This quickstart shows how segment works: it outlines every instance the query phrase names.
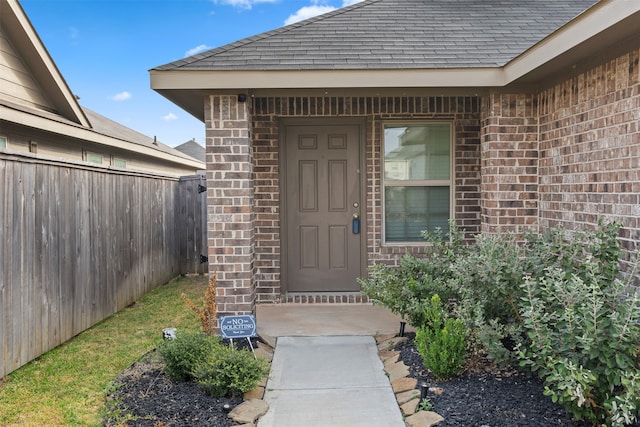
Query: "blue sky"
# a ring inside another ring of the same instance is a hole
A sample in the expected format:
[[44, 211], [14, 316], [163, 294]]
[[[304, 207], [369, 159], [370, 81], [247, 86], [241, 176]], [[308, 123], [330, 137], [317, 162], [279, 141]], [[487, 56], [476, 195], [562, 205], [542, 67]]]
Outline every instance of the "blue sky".
[[209, 49], [273, 29], [354, 3], [361, 0], [20, 0], [25, 11], [73, 93], [79, 97], [81, 105], [133, 129], [171, 146], [176, 146], [193, 138], [204, 146], [204, 124], [150, 89], [148, 69]]

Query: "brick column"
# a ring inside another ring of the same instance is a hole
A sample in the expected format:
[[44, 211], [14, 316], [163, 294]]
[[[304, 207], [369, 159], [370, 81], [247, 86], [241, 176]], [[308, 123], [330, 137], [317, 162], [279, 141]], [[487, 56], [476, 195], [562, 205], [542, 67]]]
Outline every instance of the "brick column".
[[492, 93], [482, 99], [481, 150], [481, 224], [483, 233], [522, 232], [528, 229], [537, 229], [538, 221], [538, 142], [539, 134], [537, 112], [537, 99], [534, 95]]
[[207, 182], [207, 206], [209, 274], [217, 273], [217, 300], [219, 314], [252, 314], [255, 307], [254, 265], [255, 240], [254, 223], [254, 191], [250, 102], [239, 102], [237, 95], [212, 95], [205, 99]]

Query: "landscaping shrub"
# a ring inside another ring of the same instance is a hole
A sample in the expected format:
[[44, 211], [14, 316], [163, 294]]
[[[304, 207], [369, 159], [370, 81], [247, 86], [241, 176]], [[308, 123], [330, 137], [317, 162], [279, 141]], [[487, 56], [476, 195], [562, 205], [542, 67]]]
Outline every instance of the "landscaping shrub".
[[520, 339], [521, 333], [518, 307], [522, 293], [520, 286], [524, 273], [528, 266], [514, 235], [477, 235], [464, 256], [456, 258], [452, 265], [452, 286], [458, 290], [460, 298], [455, 308], [455, 316], [463, 321], [471, 332], [469, 344], [484, 349], [490, 358], [499, 364], [514, 363], [516, 357], [510, 352]]
[[233, 345], [220, 347], [197, 365], [194, 373], [196, 381], [201, 388], [208, 394], [214, 397], [237, 397], [255, 388], [262, 377], [268, 374], [268, 364], [263, 358], [255, 358], [252, 351], [236, 349]]
[[425, 324], [417, 329], [415, 340], [416, 348], [423, 359], [424, 365], [439, 379], [445, 379], [458, 374], [461, 370], [466, 356], [465, 345], [466, 330], [463, 323], [459, 319], [448, 318], [439, 296], [436, 294], [431, 298], [429, 307], [425, 307]]
[[529, 344], [521, 347], [519, 354], [523, 366], [529, 367], [545, 380], [545, 394], [550, 396], [554, 402], [559, 402], [578, 419], [586, 419], [595, 424], [611, 426], [622, 426], [631, 423], [639, 415], [640, 401], [640, 296], [637, 291], [618, 279], [611, 279], [612, 266], [588, 255], [578, 268], [572, 264], [569, 269], [572, 273], [567, 277], [567, 270], [556, 266], [545, 270], [540, 278], [527, 277], [522, 286], [525, 293], [522, 316]]
[[212, 336], [216, 333], [217, 311], [216, 295], [217, 291], [217, 272], [214, 272], [212, 276], [209, 279], [209, 283], [204, 293], [202, 305], [199, 306], [193, 302], [183, 294], [181, 295], [188, 307], [196, 313], [201, 324], [202, 331], [207, 334]]
[[[599, 220], [598, 227], [594, 230], [581, 229], [574, 232], [570, 236], [567, 230], [559, 227], [551, 229], [540, 235], [530, 233], [526, 235], [525, 257], [529, 260], [528, 275], [535, 277], [544, 277], [546, 268], [553, 267], [563, 270], [567, 279], [573, 274], [588, 282], [590, 276], [595, 273], [604, 280], [610, 282], [614, 280], [620, 273], [620, 265], [621, 249], [618, 237], [621, 224], [617, 222], [605, 223]], [[588, 256], [591, 261], [588, 266], [582, 263]]]
[[[407, 317], [417, 327], [416, 344], [427, 366], [435, 375], [443, 377], [453, 375], [458, 364], [452, 361], [464, 359], [459, 346], [466, 332], [467, 351], [476, 351], [479, 346], [496, 362], [511, 363], [521, 362], [545, 380], [547, 396], [561, 403], [578, 418], [584, 418], [598, 425], [617, 426], [628, 424], [640, 414], [640, 297], [636, 288], [620, 280], [621, 247], [618, 236], [621, 224], [600, 222], [596, 229], [571, 231], [559, 228], [549, 230], [540, 235], [529, 233], [519, 243], [513, 235], [477, 236], [472, 244], [464, 245], [460, 232], [452, 222], [450, 242], [435, 233], [423, 233], [429, 244], [422, 259], [402, 257], [397, 268], [386, 267], [362, 283], [367, 295]], [[440, 292], [446, 296], [447, 306], [434, 297]], [[630, 282], [636, 278], [637, 271], [625, 273]]]
[[159, 345], [158, 350], [162, 356], [166, 364], [166, 371], [174, 380], [183, 381], [193, 379], [194, 368], [213, 353], [216, 348], [222, 347], [220, 339], [199, 331], [179, 331], [174, 340], [165, 340]]
[[434, 294], [438, 294], [447, 301], [458, 297], [454, 289], [450, 287], [451, 272], [450, 267], [456, 257], [460, 256], [465, 247], [463, 240], [463, 234], [453, 221], [449, 221], [449, 233], [445, 236], [440, 229], [433, 233], [424, 232], [423, 235], [429, 244], [425, 249], [425, 253], [421, 258], [406, 253], [398, 260], [398, 266], [390, 266], [378, 263], [373, 265], [369, 270], [369, 277], [365, 279], [358, 279], [363, 293], [375, 302], [385, 306], [412, 325], [418, 327], [424, 323], [423, 314], [426, 305]]

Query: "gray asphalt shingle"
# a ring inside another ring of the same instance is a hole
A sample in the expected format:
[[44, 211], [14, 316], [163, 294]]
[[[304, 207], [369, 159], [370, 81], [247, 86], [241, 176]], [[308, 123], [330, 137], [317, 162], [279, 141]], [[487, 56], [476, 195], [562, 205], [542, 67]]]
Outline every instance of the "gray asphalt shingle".
[[307, 20], [248, 38], [155, 68], [161, 70], [289, 70], [429, 68], [486, 67], [502, 66], [595, 4], [598, 0], [368, 0]]

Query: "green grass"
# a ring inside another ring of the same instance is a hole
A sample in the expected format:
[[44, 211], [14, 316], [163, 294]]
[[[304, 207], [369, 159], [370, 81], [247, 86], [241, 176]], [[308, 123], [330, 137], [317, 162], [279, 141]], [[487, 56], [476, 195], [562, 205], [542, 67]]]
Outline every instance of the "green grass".
[[179, 277], [143, 296], [133, 305], [119, 312], [12, 373], [0, 383], [0, 426], [20, 425], [25, 426], [66, 426], [70, 425], [99, 426], [105, 413], [105, 393], [117, 375], [141, 356], [156, 346], [162, 340], [161, 333], [163, 327], [175, 327], [182, 329], [200, 327], [195, 314], [186, 305], [180, 295], [184, 292], [192, 301], [200, 301], [207, 284], [207, 277], [197, 276], [193, 277]]

